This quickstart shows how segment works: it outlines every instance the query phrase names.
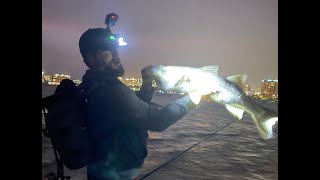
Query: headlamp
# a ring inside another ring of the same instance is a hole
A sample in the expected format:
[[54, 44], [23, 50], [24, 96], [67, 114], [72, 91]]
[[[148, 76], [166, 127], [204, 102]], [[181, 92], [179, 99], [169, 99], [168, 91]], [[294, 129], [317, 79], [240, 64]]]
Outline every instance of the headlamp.
[[110, 41], [115, 44], [115, 46], [119, 47], [120, 46], [126, 46], [127, 44], [124, 40], [122, 36], [119, 34], [111, 34], [107, 36], [108, 40], [109, 41]]

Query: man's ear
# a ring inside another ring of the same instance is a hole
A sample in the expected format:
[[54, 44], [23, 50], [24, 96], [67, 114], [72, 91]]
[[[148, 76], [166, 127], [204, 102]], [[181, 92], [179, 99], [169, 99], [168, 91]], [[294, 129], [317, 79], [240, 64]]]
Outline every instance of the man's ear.
[[94, 57], [92, 53], [90, 52], [89, 51], [86, 55], [86, 59], [89, 59], [87, 60], [92, 59], [94, 58]]
[[94, 55], [90, 52], [88, 52], [85, 56], [84, 61], [85, 63], [88, 67], [93, 68], [95, 63], [94, 62]]
[[88, 65], [92, 68], [97, 68], [101, 66], [101, 63], [99, 59], [98, 60], [99, 53], [101, 53], [100, 49], [99, 51], [93, 52], [88, 52], [86, 55], [86, 61]]

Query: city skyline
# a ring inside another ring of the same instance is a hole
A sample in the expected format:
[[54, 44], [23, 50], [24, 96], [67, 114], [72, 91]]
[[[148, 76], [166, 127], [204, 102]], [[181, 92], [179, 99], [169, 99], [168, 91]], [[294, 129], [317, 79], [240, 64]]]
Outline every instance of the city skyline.
[[47, 73], [68, 73], [76, 79], [80, 79], [87, 68], [83, 63], [78, 47], [78, 40], [82, 33], [89, 28], [104, 27], [105, 14], [113, 12], [119, 14], [119, 20], [116, 26], [112, 28], [113, 33], [122, 33], [129, 45], [119, 49], [120, 57], [126, 72], [125, 77], [141, 77], [140, 72], [141, 68], [150, 64], [179, 65], [198, 67], [215, 64], [220, 65], [219, 74], [227, 76], [243, 73], [248, 75], [247, 82], [254, 88], [260, 87], [262, 79], [278, 79], [278, 0], [267, 1], [245, 0], [241, 1], [233, 0], [224, 1], [220, 0], [209, 1], [205, 0], [198, 1], [186, 0], [172, 0], [154, 1], [138, 0], [134, 2], [121, 0], [117, 1], [77, 1], [73, 0], [67, 1], [56, 0], [56, 1], [43, 0], [42, 7], [42, 50], [43, 71]]
[[[81, 82], [82, 81], [78, 78], [73, 78], [67, 73], [63, 73], [59, 74], [59, 73], [48, 74], [44, 72], [42, 72], [42, 83], [47, 82], [52, 82], [48, 84], [51, 85], [58, 85], [62, 79], [70, 79], [78, 83], [79, 85]], [[260, 92], [266, 82], [274, 82], [278, 83], [278, 79], [265, 79], [261, 80], [261, 85], [260, 83], [259, 87], [253, 89], [252, 85], [247, 83], [247, 82], [242, 83], [242, 85], [247, 87], [255, 92]], [[141, 83], [142, 83], [142, 77], [138, 77], [130, 76], [132, 77], [126, 76], [121, 76], [123, 77], [119, 77], [119, 78], [122, 82], [127, 81], [133, 80], [138, 82]]]

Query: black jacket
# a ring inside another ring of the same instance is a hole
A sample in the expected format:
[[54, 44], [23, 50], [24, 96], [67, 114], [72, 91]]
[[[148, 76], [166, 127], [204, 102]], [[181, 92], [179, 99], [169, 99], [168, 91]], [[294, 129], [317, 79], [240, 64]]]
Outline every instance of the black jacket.
[[148, 130], [155, 131], [163, 131], [185, 115], [189, 109], [195, 107], [187, 95], [163, 107], [155, 106], [150, 103], [154, 90], [151, 86], [143, 84], [140, 91], [136, 92], [130, 89], [117, 78], [113, 77], [106, 72], [100, 72], [88, 70], [82, 78], [84, 87], [89, 87], [98, 83], [102, 85], [91, 93], [88, 99], [88, 129], [90, 145], [89, 152], [89, 166], [102, 163], [105, 168], [113, 167], [119, 170], [124, 170], [141, 167], [147, 154], [146, 141], [148, 137]]

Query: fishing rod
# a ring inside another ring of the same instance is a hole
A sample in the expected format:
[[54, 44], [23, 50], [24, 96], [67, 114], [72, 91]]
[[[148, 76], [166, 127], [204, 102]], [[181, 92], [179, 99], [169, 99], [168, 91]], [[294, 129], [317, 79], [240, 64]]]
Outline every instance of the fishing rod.
[[141, 180], [149, 176], [153, 173], [160, 169], [162, 167], [166, 165], [172, 161], [188, 151], [198, 145], [202, 142], [208, 139], [209, 138], [214, 136], [218, 134], [217, 133], [230, 125], [236, 121], [238, 120], [234, 120], [230, 122], [225, 125], [216, 131], [212, 133], [208, 134], [209, 135], [205, 138], [201, 140], [195, 144], [191, 146], [187, 149], [174, 157], [169, 160], [156, 168], [147, 174], [145, 175], [141, 178], [138, 180]]

